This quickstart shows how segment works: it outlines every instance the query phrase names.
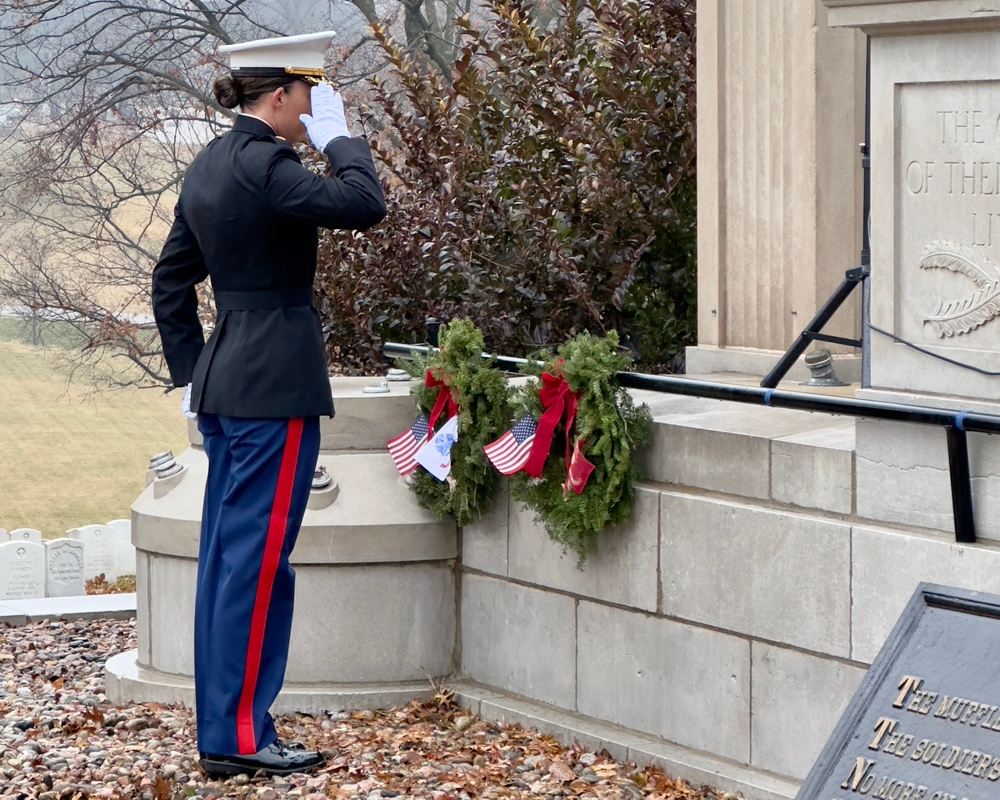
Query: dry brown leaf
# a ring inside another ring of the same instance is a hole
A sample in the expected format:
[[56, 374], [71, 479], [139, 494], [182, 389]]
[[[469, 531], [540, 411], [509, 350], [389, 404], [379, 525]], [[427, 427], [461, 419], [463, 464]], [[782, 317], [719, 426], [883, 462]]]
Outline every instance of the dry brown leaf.
[[569, 767], [562, 763], [557, 761], [552, 763], [549, 767], [549, 773], [558, 781], [562, 783], [566, 783], [574, 780], [578, 776]]

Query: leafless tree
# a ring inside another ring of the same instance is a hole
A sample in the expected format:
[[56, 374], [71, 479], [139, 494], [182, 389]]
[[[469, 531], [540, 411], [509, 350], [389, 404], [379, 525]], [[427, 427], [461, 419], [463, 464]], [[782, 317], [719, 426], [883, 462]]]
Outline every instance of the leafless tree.
[[339, 83], [359, 81], [382, 67], [370, 42], [371, 24], [384, 25], [418, 57], [426, 58], [448, 76], [456, 53], [454, 18], [473, 11], [473, 0], [145, 0], [0, 0], [0, 306], [29, 315], [33, 321], [57, 320], [77, 327], [81, 344], [75, 361], [110, 383], [154, 386], [169, 383], [147, 307], [150, 274], [169, 226], [176, 195], [187, 164], [201, 146], [228, 127], [233, 113], [216, 106], [210, 84], [223, 68], [216, 49], [222, 43], [329, 28], [338, 30], [336, 74]]

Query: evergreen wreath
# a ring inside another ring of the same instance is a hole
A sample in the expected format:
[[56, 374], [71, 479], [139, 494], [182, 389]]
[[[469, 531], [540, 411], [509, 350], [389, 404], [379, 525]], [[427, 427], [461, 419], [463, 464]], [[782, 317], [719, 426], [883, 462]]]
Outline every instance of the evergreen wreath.
[[[503, 433], [511, 416], [505, 375], [492, 367], [493, 359], [483, 359], [483, 335], [468, 319], [459, 319], [441, 327], [439, 335], [440, 349], [430, 353], [425, 361], [413, 363], [409, 370], [416, 376], [423, 377], [426, 369], [450, 391], [458, 407], [458, 437], [451, 451], [451, 473], [445, 481], [439, 481], [424, 469], [418, 468], [412, 475], [411, 485], [421, 505], [439, 516], [451, 514], [461, 527], [480, 518], [491, 506], [499, 484], [499, 477], [487, 459], [482, 447]], [[428, 415], [441, 387], [421, 385], [412, 388], [420, 411]]]
[[[632, 359], [620, 351], [617, 333], [611, 332], [602, 338], [583, 334], [558, 347], [557, 358], [544, 351], [538, 356], [542, 366], [531, 365], [530, 370], [561, 376], [577, 396], [577, 406], [569, 443], [571, 449], [578, 441], [582, 453], [595, 467], [581, 493], [567, 490], [566, 433], [562, 422], [557, 426], [541, 476], [535, 479], [522, 471], [510, 476], [511, 495], [535, 512], [535, 521], [544, 525], [551, 539], [577, 555], [577, 564], [581, 569], [587, 557], [596, 551], [598, 534], [606, 527], [626, 520], [631, 512], [635, 484], [641, 477], [632, 457], [633, 451], [650, 437], [651, 416], [647, 405], [636, 407], [627, 391], [618, 384], [616, 373], [629, 367]], [[516, 416], [526, 412], [538, 419], [543, 410], [537, 383], [530, 382], [515, 393]]]

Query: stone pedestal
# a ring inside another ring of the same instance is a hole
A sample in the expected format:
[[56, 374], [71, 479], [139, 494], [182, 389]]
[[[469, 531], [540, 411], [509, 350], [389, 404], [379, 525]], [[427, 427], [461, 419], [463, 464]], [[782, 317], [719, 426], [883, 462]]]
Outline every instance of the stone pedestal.
[[[865, 38], [856, 31], [829, 28], [821, 0], [773, 2], [735, 2], [731, 0], [702, 0], [698, 4], [698, 346], [687, 350], [687, 373], [738, 372], [765, 375], [860, 258], [861, 170], [858, 145], [864, 138]], [[852, 337], [859, 334], [859, 290], [843, 307], [823, 332]], [[858, 380], [861, 365], [857, 351], [834, 347], [837, 373], [845, 380]], [[800, 363], [789, 376], [800, 380], [810, 375]]]
[[[391, 384], [389, 394], [365, 394], [377, 379], [334, 379], [336, 418], [323, 423], [320, 462], [336, 482], [336, 498], [318, 497], [330, 488], [314, 490], [291, 561], [297, 573], [296, 604], [285, 689], [275, 706], [276, 711], [391, 705], [433, 691], [427, 679], [452, 673], [456, 629], [454, 560], [457, 554], [457, 534], [452, 520], [437, 520], [421, 507], [398, 475], [384, 446], [385, 439], [412, 424], [416, 409], [407, 383]], [[200, 518], [208, 461], [195, 434], [191, 448], [177, 458], [186, 469], [164, 489], [154, 479], [132, 506], [132, 532], [137, 554], [137, 609], [138, 649], [109, 661], [106, 691], [113, 702], [153, 701], [193, 703], [193, 616]]]

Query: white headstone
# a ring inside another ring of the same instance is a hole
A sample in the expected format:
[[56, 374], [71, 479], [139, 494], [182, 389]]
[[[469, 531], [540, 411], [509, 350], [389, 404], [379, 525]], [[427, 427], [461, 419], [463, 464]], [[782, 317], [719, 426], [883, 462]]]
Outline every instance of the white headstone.
[[32, 599], [44, 597], [44, 565], [45, 551], [43, 545], [28, 541], [0, 542], [0, 600]]
[[85, 594], [84, 563], [84, 544], [80, 541], [68, 538], [59, 538], [45, 542], [45, 592], [48, 597], [80, 596]]
[[9, 541], [26, 541], [38, 544], [42, 544], [42, 535], [40, 531], [34, 529], [24, 528], [9, 531]]
[[84, 543], [84, 578], [86, 582], [103, 574], [106, 581], [112, 583], [117, 580], [116, 563], [116, 536], [113, 529], [100, 525], [89, 525], [67, 531], [67, 537]]
[[105, 524], [115, 532], [116, 540], [116, 571], [118, 576], [129, 575], [136, 575], [136, 552], [131, 540], [131, 519], [116, 519]]

